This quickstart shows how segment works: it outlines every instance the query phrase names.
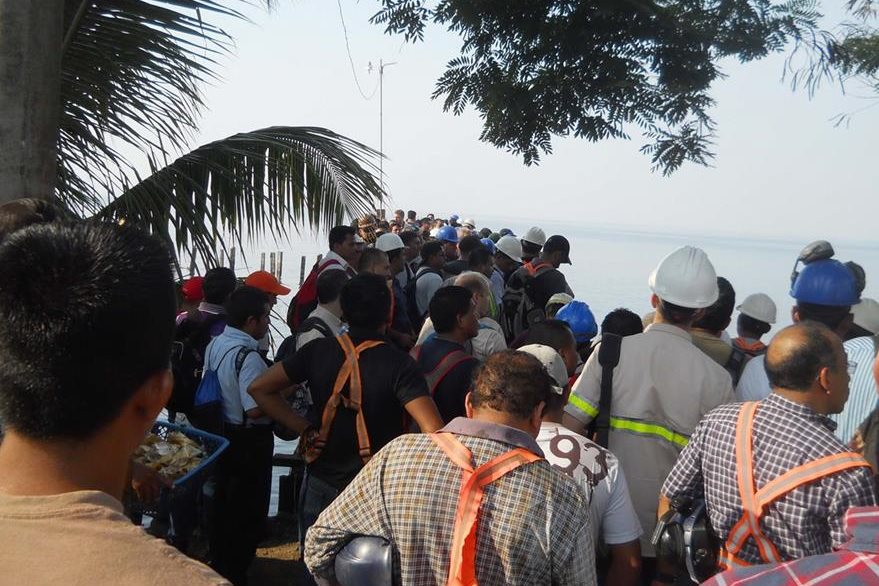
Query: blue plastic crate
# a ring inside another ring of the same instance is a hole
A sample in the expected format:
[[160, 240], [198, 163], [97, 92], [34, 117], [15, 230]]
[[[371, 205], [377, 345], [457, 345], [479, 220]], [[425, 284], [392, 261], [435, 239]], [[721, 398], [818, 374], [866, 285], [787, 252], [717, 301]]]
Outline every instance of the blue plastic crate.
[[172, 490], [162, 489], [160, 497], [155, 503], [144, 503], [135, 498], [130, 499], [126, 504], [130, 513], [147, 515], [152, 517], [163, 516], [167, 515], [174, 502], [200, 490], [209, 476], [220, 455], [228, 447], [229, 442], [226, 438], [191, 427], [178, 425], [163, 421], [158, 421], [153, 424], [152, 432], [164, 440], [170, 432], [180, 432], [199, 444], [206, 454], [200, 464], [185, 475], [174, 481]]

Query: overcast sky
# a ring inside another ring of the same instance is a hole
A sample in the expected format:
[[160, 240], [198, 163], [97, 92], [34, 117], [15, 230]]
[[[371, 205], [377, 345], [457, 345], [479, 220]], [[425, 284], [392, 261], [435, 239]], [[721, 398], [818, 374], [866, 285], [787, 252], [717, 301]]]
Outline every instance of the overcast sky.
[[[408, 45], [367, 21], [380, 5], [377, 0], [342, 1], [354, 66], [366, 94], [372, 93], [378, 82], [376, 67], [368, 74], [367, 62], [396, 61], [386, 71], [384, 87], [384, 139], [386, 183], [395, 205], [425, 213], [504, 216], [638, 228], [666, 232], [691, 232], [806, 240], [820, 237], [835, 240], [875, 241], [879, 165], [873, 140], [879, 124], [879, 107], [856, 87], [845, 96], [835, 87], [824, 88], [812, 99], [781, 81], [783, 58], [777, 57], [746, 65], [724, 63], [727, 79], [716, 84], [717, 157], [711, 169], [689, 164], [669, 178], [651, 172], [649, 158], [639, 153], [642, 139], [593, 143], [575, 139], [554, 139], [554, 154], [545, 156], [539, 166], [525, 167], [520, 158], [478, 140], [482, 122], [472, 110], [459, 117], [442, 112], [442, 104], [429, 97], [447, 61], [459, 54], [460, 39], [436, 27], [429, 29], [424, 43]], [[246, 11], [252, 22], [223, 22], [238, 46], [219, 71], [224, 79], [205, 90], [208, 108], [194, 146], [239, 132], [275, 125], [322, 126], [379, 148], [379, 93], [367, 102], [356, 89], [336, 0], [281, 0], [271, 14], [257, 9]], [[838, 114], [860, 110], [847, 126], [835, 127], [832, 119]]]

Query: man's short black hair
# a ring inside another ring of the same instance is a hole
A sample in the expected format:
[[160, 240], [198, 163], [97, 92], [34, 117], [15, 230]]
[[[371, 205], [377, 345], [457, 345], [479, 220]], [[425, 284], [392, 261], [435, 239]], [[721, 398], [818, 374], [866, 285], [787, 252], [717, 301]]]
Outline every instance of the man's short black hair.
[[479, 237], [473, 235], [469, 235], [462, 238], [458, 244], [459, 251], [462, 256], [468, 255], [479, 248], [484, 247]]
[[55, 203], [46, 200], [34, 198], [21, 198], [0, 205], [0, 244], [4, 241], [9, 235], [18, 230], [31, 225], [48, 223], [58, 221], [72, 219], [69, 213]]
[[541, 245], [529, 242], [524, 240], [520, 240], [522, 246], [523, 254], [528, 255], [535, 256], [539, 255], [542, 249]]
[[488, 408], [523, 419], [529, 417], [541, 402], [548, 403], [555, 381], [550, 377], [541, 361], [529, 354], [513, 350], [506, 350], [489, 356], [477, 373], [471, 397], [471, 403], [474, 408]]
[[129, 399], [150, 377], [169, 368], [176, 302], [169, 250], [162, 241], [130, 226], [87, 222], [42, 224], [20, 230], [9, 236], [0, 250], [0, 421], [23, 436], [39, 439], [89, 439], [116, 418]]
[[[242, 286], [235, 290], [229, 297], [225, 305], [227, 321], [228, 325], [240, 329], [244, 326], [249, 318], [254, 317], [258, 319], [263, 317], [266, 313], [270, 300], [268, 295], [259, 289], [249, 286]], [[332, 271], [335, 272], [344, 272], [342, 271]]]
[[427, 242], [423, 245], [421, 249], [421, 253], [422, 261], [426, 263], [428, 259], [438, 255], [442, 254], [443, 243], [435, 240]]
[[387, 258], [388, 254], [385, 252], [376, 248], [365, 248], [360, 258], [357, 269], [358, 273], [370, 272], [374, 265], [382, 258]]
[[479, 230], [479, 236], [482, 238], [489, 238], [492, 233], [492, 229], [486, 227]]
[[723, 277], [717, 276], [717, 282], [719, 295], [715, 303], [708, 307], [702, 317], [697, 320], [693, 323], [693, 327], [699, 328], [712, 332], [716, 332], [724, 330], [728, 327], [735, 305], [735, 293], [734, 289], [729, 281]]
[[321, 304], [328, 304], [338, 299], [342, 289], [349, 279], [348, 274], [343, 270], [337, 270], [326, 270], [318, 277], [316, 285], [318, 302]]
[[203, 284], [203, 290], [205, 302], [217, 305], [221, 305], [225, 303], [231, 293], [234, 291], [238, 284], [237, 278], [232, 270], [226, 267], [216, 267], [207, 271]]
[[626, 336], [638, 334], [643, 332], [643, 323], [640, 317], [635, 313], [625, 308], [618, 308], [608, 313], [602, 322], [601, 327], [602, 334], [606, 333], [615, 334], [623, 337]]
[[660, 301], [655, 310], [667, 321], [673, 325], [688, 325], [692, 323], [694, 317], [699, 310], [691, 308], [685, 308], [660, 299]]
[[418, 232], [411, 230], [405, 230], [399, 234], [404, 246], [408, 246], [412, 244], [419, 236]]
[[737, 328], [745, 332], [752, 333], [762, 336], [771, 330], [771, 325], [768, 323], [754, 318], [745, 314], [740, 313], [737, 319]]
[[454, 330], [458, 317], [473, 311], [472, 299], [474, 294], [468, 289], [460, 286], [451, 285], [439, 288], [429, 302], [429, 312], [430, 318], [436, 332], [440, 334], [448, 333]]
[[797, 308], [800, 321], [813, 321], [823, 324], [832, 330], [836, 330], [851, 312], [851, 306], [830, 306], [801, 302], [797, 302]]
[[490, 266], [491, 258], [491, 253], [485, 246], [479, 245], [481, 246], [471, 252], [468, 258], [468, 268], [471, 270], [475, 270], [482, 267]]
[[800, 328], [804, 330], [801, 343], [796, 349], [782, 356], [777, 356], [768, 349], [764, 365], [771, 386], [791, 390], [806, 391], [810, 389], [818, 376], [822, 368], [836, 368], [840, 366], [834, 351], [833, 341], [836, 336], [828, 327], [820, 323], [812, 321], [805, 321], [790, 327]]
[[329, 233], [329, 249], [332, 251], [336, 245], [342, 244], [349, 236], [354, 237], [357, 231], [352, 226], [340, 225], [332, 228]]
[[523, 345], [539, 344], [551, 347], [558, 352], [565, 348], [570, 346], [576, 341], [568, 323], [564, 321], [556, 319], [543, 320], [532, 325], [527, 334]]
[[388, 259], [389, 263], [392, 263], [404, 254], [404, 249], [399, 248], [392, 250], [386, 252]]
[[340, 300], [342, 311], [346, 321], [350, 326], [373, 330], [378, 330], [387, 320], [391, 305], [390, 293], [385, 277], [373, 274], [366, 273], [359, 274], [348, 281], [342, 289]]
[[407, 216], [406, 216], [408, 220], [415, 221], [416, 219], [416, 215], [417, 215], [415, 210], [408, 210], [407, 212]]

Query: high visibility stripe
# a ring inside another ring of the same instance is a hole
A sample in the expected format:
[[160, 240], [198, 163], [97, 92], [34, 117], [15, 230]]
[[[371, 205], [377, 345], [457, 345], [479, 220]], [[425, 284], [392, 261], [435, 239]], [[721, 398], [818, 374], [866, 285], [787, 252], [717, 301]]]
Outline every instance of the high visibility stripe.
[[598, 413], [598, 409], [577, 395], [571, 392], [569, 399], [569, 403], [577, 408], [584, 413], [592, 417], [597, 417]]
[[523, 465], [542, 459], [538, 456], [522, 448], [515, 448], [485, 463], [474, 470], [472, 466], [472, 454], [457, 438], [449, 433], [431, 434], [431, 438], [462, 471], [463, 476], [451, 545], [449, 570], [447, 586], [477, 586], [475, 570], [476, 542], [478, 515], [484, 493], [484, 487]]
[[688, 436], [680, 434], [658, 424], [614, 417], [610, 417], [610, 427], [614, 429], [631, 432], [643, 435], [658, 437], [678, 446], [682, 448], [686, 446], [689, 440]]
[[792, 490], [802, 485], [807, 484], [817, 479], [846, 469], [858, 467], [869, 467], [867, 461], [861, 456], [855, 453], [842, 453], [824, 457], [793, 469], [776, 478], [757, 492], [756, 496], [762, 508]]

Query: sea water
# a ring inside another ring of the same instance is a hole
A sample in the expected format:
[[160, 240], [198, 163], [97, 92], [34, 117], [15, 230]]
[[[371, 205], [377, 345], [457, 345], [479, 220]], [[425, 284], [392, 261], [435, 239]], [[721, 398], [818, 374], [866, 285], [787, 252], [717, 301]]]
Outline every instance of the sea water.
[[[588, 303], [599, 325], [607, 313], [618, 307], [625, 307], [641, 315], [651, 311], [648, 275], [666, 254], [683, 245], [697, 246], [706, 252], [718, 275], [727, 278], [735, 288], [737, 305], [749, 294], [760, 292], [769, 295], [777, 305], [778, 319], [766, 340], [777, 330], [791, 323], [790, 312], [793, 302], [789, 295], [792, 269], [801, 248], [822, 235], [805, 235], [802, 239], [780, 240], [699, 234], [670, 234], [621, 228], [541, 223], [546, 235], [561, 234], [570, 240], [572, 264], [561, 267], [577, 299]], [[283, 283], [297, 290], [302, 256], [306, 257], [306, 275], [319, 254], [327, 253], [326, 238], [308, 235], [281, 246], [274, 244], [250, 251], [236, 267], [236, 272], [242, 276], [260, 268], [260, 252], [284, 251]], [[863, 296], [875, 298], [879, 293], [879, 247], [877, 242], [838, 242], [833, 242], [837, 260], [858, 262], [865, 270], [868, 280]], [[273, 321], [273, 336], [276, 347], [288, 332], [283, 321], [291, 294], [286, 298], [280, 298]], [[517, 223], [487, 218], [485, 224], [496, 230], [507, 226], [520, 236], [529, 228], [528, 222]], [[277, 478], [283, 471], [275, 468], [272, 502], [273, 513], [277, 505]], [[295, 449], [295, 443], [276, 440], [278, 452], [289, 452]], [[735, 312], [728, 333], [735, 337]]]

